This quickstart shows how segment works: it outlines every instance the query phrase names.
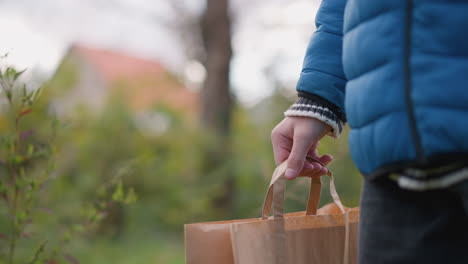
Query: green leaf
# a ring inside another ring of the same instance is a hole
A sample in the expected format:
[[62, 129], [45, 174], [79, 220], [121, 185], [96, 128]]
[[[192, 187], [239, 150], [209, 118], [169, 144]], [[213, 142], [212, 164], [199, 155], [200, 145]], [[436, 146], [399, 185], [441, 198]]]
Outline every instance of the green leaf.
[[17, 213], [16, 218], [18, 223], [22, 223], [26, 218], [27, 214], [25, 213], [27, 212], [21, 211]]
[[117, 185], [115, 190], [112, 196], [112, 200], [117, 201], [123, 201], [124, 197], [123, 185], [122, 182], [119, 182]]
[[12, 76], [16, 74], [16, 70], [15, 69], [11, 67], [7, 67], [6, 71], [5, 72], [6, 77]]
[[130, 188], [128, 191], [128, 192], [124, 201], [125, 204], [128, 204], [133, 203], [137, 201], [137, 196], [133, 188]]
[[15, 81], [28, 69], [25, 69], [19, 72], [15, 72], [17, 71], [15, 70], [13, 78], [14, 82]]
[[28, 149], [28, 156], [32, 156], [34, 153], [34, 145], [33, 144], [29, 144]]
[[42, 242], [36, 251], [33, 258], [29, 263], [30, 264], [34, 264], [39, 263], [39, 258], [41, 254], [45, 251], [45, 247], [48, 242], [47, 240], [43, 242]]
[[9, 101], [13, 100], [12, 99], [12, 94], [11, 90], [5, 90], [6, 96]]
[[36, 89], [32, 94], [32, 98], [30, 98], [34, 101], [38, 99], [36, 98], [39, 98], [42, 93], [43, 89], [43, 87], [40, 87]]

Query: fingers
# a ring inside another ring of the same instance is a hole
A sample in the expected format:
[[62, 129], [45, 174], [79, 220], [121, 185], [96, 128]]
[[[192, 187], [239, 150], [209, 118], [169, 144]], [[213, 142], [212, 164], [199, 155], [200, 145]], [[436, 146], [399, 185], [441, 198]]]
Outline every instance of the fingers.
[[300, 174], [301, 176], [314, 177], [319, 177], [328, 173], [328, 171], [327, 167], [323, 166], [322, 164], [326, 165], [330, 164], [333, 159], [332, 155], [327, 155], [327, 154], [320, 157], [314, 156], [309, 154], [313, 151], [311, 149], [308, 156], [312, 156], [313, 157], [322, 163], [307, 161], [306, 159], [303, 169]]
[[293, 179], [299, 175], [302, 170], [304, 166], [305, 159], [308, 152], [314, 142], [313, 138], [310, 134], [299, 132], [295, 133], [293, 143], [292, 149], [288, 159], [288, 167], [285, 173], [286, 178]]
[[[316, 163], [313, 163], [309, 162], [306, 160], [304, 164], [303, 170], [302, 172], [310, 172], [315, 170], [316, 168]], [[303, 173], [301, 173], [302, 176]]]
[[315, 162], [311, 163], [306, 162], [303, 169], [300, 174], [300, 176], [305, 177], [319, 177], [328, 173], [328, 169], [320, 164]]
[[274, 159], [277, 166], [279, 165], [289, 157], [292, 144], [292, 138], [288, 137], [285, 132], [283, 128], [279, 125], [272, 131], [271, 138], [273, 147]]

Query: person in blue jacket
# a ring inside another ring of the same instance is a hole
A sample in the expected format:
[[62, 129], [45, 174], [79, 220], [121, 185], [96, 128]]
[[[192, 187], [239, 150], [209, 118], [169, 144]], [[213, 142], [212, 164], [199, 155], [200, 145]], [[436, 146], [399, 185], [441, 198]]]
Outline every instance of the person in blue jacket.
[[314, 156], [327, 165], [333, 158], [329, 155], [317, 156], [318, 141], [327, 134], [338, 138], [347, 121], [350, 127], [349, 141], [352, 158], [364, 177], [361, 205], [359, 263], [468, 263], [468, 12], [468, 0], [323, 0], [316, 18], [316, 27], [306, 53], [302, 72], [297, 85], [298, 99], [285, 113], [285, 118], [271, 133], [276, 164], [288, 160], [287, 178], [292, 179], [303, 173], [322, 175], [327, 169], [318, 163], [306, 161], [306, 156]]

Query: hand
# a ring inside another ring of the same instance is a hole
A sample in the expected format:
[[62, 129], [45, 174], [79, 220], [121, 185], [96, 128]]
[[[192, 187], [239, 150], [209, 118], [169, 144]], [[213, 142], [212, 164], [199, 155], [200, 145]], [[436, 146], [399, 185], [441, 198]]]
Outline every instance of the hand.
[[330, 126], [317, 119], [309, 117], [287, 117], [277, 125], [273, 130], [271, 135], [276, 166], [288, 159], [288, 167], [285, 173], [286, 178], [293, 179], [300, 175], [307, 175], [313, 177], [317, 177], [327, 173], [329, 169], [316, 162], [310, 162], [306, 160], [306, 156], [311, 156], [327, 165], [334, 159], [329, 155], [318, 156], [317, 147], [320, 139], [331, 130]]

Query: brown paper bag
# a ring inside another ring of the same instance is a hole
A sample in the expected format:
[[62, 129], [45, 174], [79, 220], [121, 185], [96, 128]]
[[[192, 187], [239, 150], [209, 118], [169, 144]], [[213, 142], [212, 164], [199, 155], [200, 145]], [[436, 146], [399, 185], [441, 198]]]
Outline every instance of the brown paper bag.
[[[352, 264], [357, 263], [357, 226], [359, 219], [359, 210], [346, 208], [342, 205], [335, 188], [332, 174], [330, 172], [330, 192], [335, 203], [333, 206], [329, 205], [317, 210], [320, 198], [321, 182], [320, 178], [312, 178], [308, 203], [306, 212], [283, 214], [285, 184], [286, 180], [284, 176], [287, 164], [283, 162], [274, 172], [263, 207], [262, 218], [201, 223], [185, 225], [186, 264], [216, 264], [296, 264], [309, 263], [332, 264]], [[273, 209], [273, 216], [269, 217], [271, 209]]]

